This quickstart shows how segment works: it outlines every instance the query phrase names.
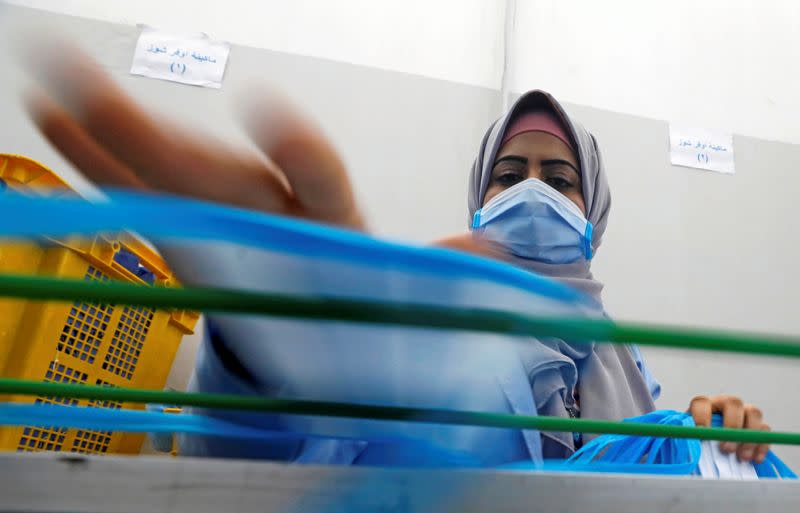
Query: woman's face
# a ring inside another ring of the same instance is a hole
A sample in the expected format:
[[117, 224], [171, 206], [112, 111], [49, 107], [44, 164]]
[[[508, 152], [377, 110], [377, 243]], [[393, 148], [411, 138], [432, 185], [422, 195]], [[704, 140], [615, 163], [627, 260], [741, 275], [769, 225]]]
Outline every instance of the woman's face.
[[570, 148], [559, 138], [541, 131], [523, 133], [513, 137], [501, 147], [496, 157], [488, 187], [484, 199], [484, 205], [492, 198], [501, 192], [526, 179], [533, 178], [541, 180], [572, 201], [586, 216], [586, 211], [582, 191], [582, 184], [576, 157]]

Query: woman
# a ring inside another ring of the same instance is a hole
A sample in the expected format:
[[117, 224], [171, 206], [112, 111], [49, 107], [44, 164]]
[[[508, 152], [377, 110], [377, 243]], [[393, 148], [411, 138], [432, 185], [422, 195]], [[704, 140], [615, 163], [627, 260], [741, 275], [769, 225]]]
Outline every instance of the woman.
[[[364, 222], [355, 202], [344, 165], [329, 142], [315, 126], [285, 104], [265, 96], [248, 110], [251, 137], [264, 155], [254, 155], [199, 137], [152, 117], [132, 101], [96, 65], [65, 44], [28, 56], [44, 92], [29, 101], [30, 114], [45, 137], [86, 176], [100, 185], [159, 190], [364, 230]], [[486, 133], [473, 169], [469, 202], [472, 214], [480, 208], [475, 225], [487, 240], [499, 243], [501, 251], [479, 239], [460, 237], [444, 241], [444, 245], [500, 256], [519, 266], [546, 274], [587, 292], [599, 301], [600, 286], [589, 273], [589, 259], [598, 246], [607, 220], [610, 198], [596, 142], [589, 133], [569, 118], [553, 99], [540, 91], [527, 94]], [[558, 372], [542, 374], [530, 385], [540, 413], [617, 419], [651, 410], [657, 387], [647, 384], [647, 374], [634, 348], [597, 344], [590, 353], [581, 353], [566, 344], [554, 344], [548, 361], [557, 362]], [[730, 395], [693, 398], [689, 408], [698, 425], [709, 425], [712, 412], [723, 413], [725, 426], [768, 430], [758, 409]], [[279, 459], [352, 462], [363, 448], [359, 446], [323, 446], [314, 451], [286, 451]], [[536, 240], [520, 236], [531, 219], [527, 213], [538, 207], [547, 209], [547, 236]], [[556, 433], [545, 440], [545, 456], [567, 456], [580, 440]], [[722, 450], [736, 451], [742, 460], [762, 460], [769, 447], [724, 442]], [[525, 363], [536, 365], [537, 357]]]
[[[611, 201], [605, 170], [596, 140], [583, 126], [571, 119], [553, 97], [543, 91], [530, 91], [519, 98], [509, 111], [489, 128], [484, 136], [470, 175], [468, 202], [473, 234], [445, 239], [441, 245], [494, 257], [550, 277], [583, 291], [595, 299], [600, 310], [602, 285], [593, 278], [590, 268], [591, 259], [599, 246], [607, 224]], [[637, 346], [596, 344], [590, 352], [581, 352], [563, 342], [559, 348], [564, 358], [560, 366], [571, 368], [573, 373], [542, 374], [532, 381], [537, 410], [544, 415], [594, 418], [614, 420], [643, 414], [653, 410], [661, 388], [646, 367]], [[698, 425], [709, 426], [712, 412], [722, 412], [726, 426], [768, 430], [757, 408], [731, 396], [697, 396], [690, 402], [690, 411]], [[575, 448], [570, 439], [561, 434], [544, 433], [543, 446], [545, 457], [567, 457]], [[720, 446], [726, 452], [736, 451], [741, 460], [763, 461], [769, 446], [725, 443]]]
[[[492, 244], [495, 255], [519, 267], [552, 277], [586, 293], [595, 299], [600, 310], [602, 285], [591, 277], [590, 263], [604, 232], [610, 208], [610, 194], [602, 162], [593, 137], [580, 125], [571, 121], [558, 103], [547, 92], [531, 91], [520, 98], [510, 110], [487, 130], [471, 172], [468, 202], [472, 227], [482, 243]], [[526, 367], [533, 369], [547, 365], [547, 372], [529, 371], [537, 412], [548, 416], [618, 419], [636, 416], [652, 411], [660, 388], [645, 367], [636, 347], [609, 344], [573, 345], [559, 341], [552, 355], [534, 354], [527, 356]], [[555, 458], [568, 457], [582, 440], [564, 433], [543, 433], [544, 457]], [[469, 249], [469, 240], [461, 240], [461, 249]]]

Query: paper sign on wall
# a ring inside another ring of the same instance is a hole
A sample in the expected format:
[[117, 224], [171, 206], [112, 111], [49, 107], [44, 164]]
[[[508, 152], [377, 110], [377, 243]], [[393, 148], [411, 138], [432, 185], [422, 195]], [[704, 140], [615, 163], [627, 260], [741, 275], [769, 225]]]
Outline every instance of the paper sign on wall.
[[704, 129], [683, 127], [670, 124], [670, 160], [673, 165], [683, 166], [714, 171], [727, 174], [735, 174], [735, 169], [732, 135], [730, 133], [718, 132]]
[[153, 78], [212, 88], [221, 88], [222, 81], [231, 45], [225, 42], [212, 41], [205, 34], [181, 35], [164, 32], [148, 27], [144, 27], [137, 42], [133, 62], [130, 73]]

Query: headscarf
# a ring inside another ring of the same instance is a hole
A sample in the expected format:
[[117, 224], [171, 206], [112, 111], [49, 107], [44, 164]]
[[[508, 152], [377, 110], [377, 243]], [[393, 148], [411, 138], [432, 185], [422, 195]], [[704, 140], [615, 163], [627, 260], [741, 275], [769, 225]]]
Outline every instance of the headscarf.
[[[468, 222], [472, 221], [475, 211], [482, 206], [483, 200], [490, 181], [493, 165], [508, 125], [521, 113], [532, 110], [550, 109], [560, 119], [577, 148], [576, 154], [581, 174], [583, 196], [587, 212], [587, 219], [593, 224], [592, 241], [593, 254], [600, 245], [607, 223], [611, 202], [610, 192], [603, 164], [595, 138], [581, 125], [571, 120], [557, 101], [548, 93], [538, 90], [533, 90], [520, 97], [506, 114], [493, 123], [483, 137], [478, 155], [473, 164], [470, 177], [468, 199], [469, 215]], [[548, 264], [519, 258], [514, 260], [514, 264], [534, 271], [543, 275], [552, 277], [584, 292], [601, 302], [602, 284], [594, 279], [590, 270], [590, 262], [583, 260], [568, 264]]]
[[[569, 417], [569, 410], [574, 404], [572, 390], [579, 390], [581, 417], [615, 420], [643, 414], [654, 410], [653, 398], [629, 346], [612, 344], [574, 343], [557, 339], [547, 339], [523, 346], [520, 354], [530, 381], [535, 404], [540, 415]], [[550, 110], [561, 122], [571, 139], [580, 169], [586, 216], [593, 226], [592, 247], [594, 253], [600, 245], [607, 223], [611, 202], [610, 192], [605, 171], [596, 140], [584, 127], [570, 118], [558, 102], [545, 91], [533, 90], [521, 96], [507, 113], [492, 124], [484, 136], [470, 175], [468, 202], [470, 221], [481, 206], [490, 181], [494, 162], [509, 124], [518, 119], [520, 115], [531, 111]], [[604, 315], [601, 298], [602, 284], [592, 277], [589, 261], [583, 260], [567, 264], [547, 264], [509, 255], [510, 264], [553, 278], [596, 299], [598, 311]], [[575, 450], [573, 440], [570, 433], [543, 433], [546, 457], [565, 457]]]
[[504, 145], [511, 139], [521, 134], [534, 131], [539, 131], [547, 133], [558, 138], [574, 153], [574, 149], [571, 138], [565, 129], [560, 119], [550, 110], [533, 110], [519, 114], [507, 127], [501, 140], [500, 147]]

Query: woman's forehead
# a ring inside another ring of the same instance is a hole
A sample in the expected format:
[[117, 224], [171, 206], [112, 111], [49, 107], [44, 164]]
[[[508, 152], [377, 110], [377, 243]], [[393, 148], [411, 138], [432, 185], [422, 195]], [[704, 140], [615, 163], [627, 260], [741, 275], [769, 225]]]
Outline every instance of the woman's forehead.
[[532, 131], [523, 133], [515, 136], [505, 143], [499, 150], [495, 158], [495, 161], [505, 156], [512, 155], [517, 155], [531, 159], [536, 158], [540, 159], [557, 158], [567, 160], [572, 163], [577, 164], [577, 160], [573, 151], [560, 139], [548, 133], [539, 131]]

